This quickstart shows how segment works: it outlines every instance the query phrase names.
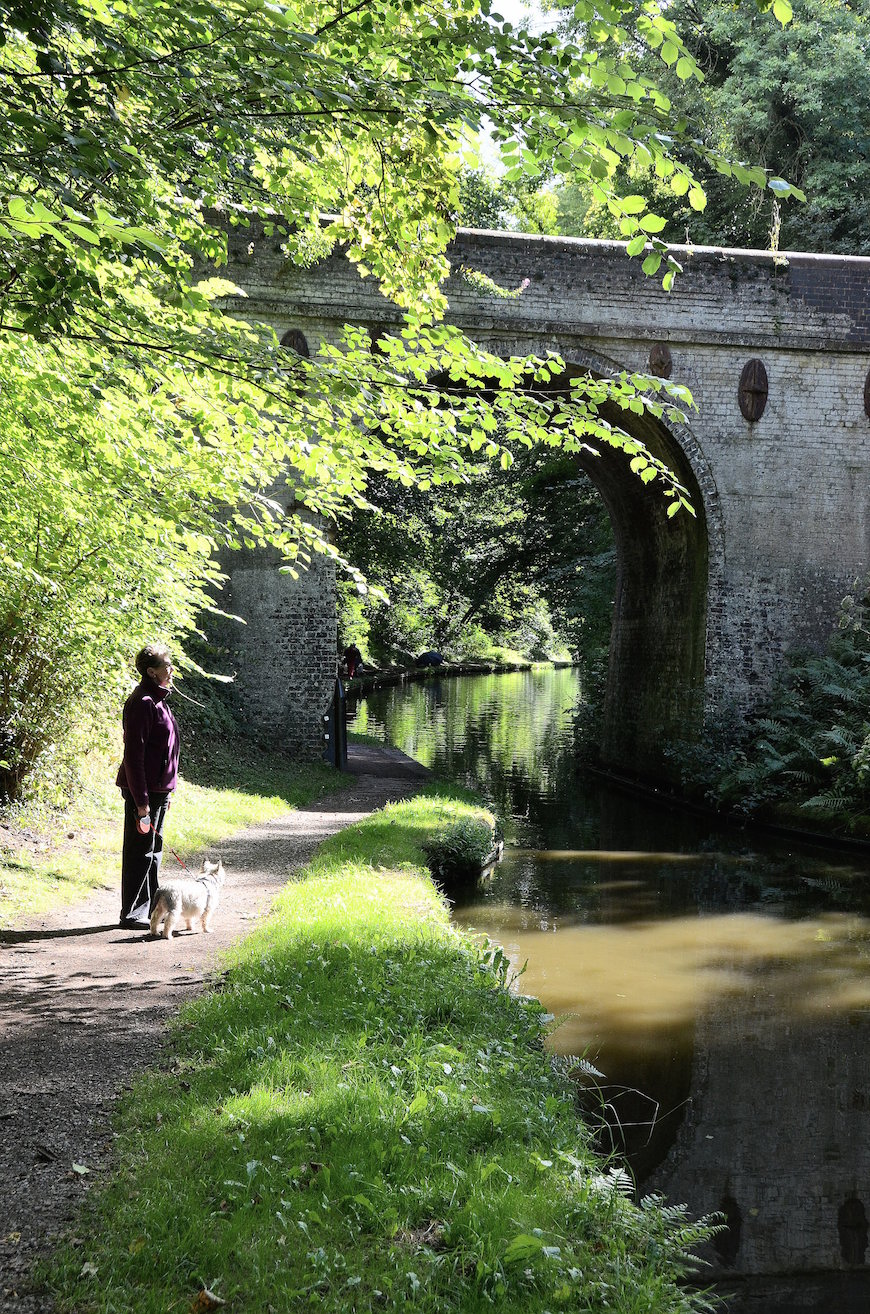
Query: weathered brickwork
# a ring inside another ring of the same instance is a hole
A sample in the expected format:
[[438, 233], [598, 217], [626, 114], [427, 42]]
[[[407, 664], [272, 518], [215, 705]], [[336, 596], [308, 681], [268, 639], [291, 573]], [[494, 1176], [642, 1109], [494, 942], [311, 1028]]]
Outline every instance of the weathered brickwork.
[[[688, 383], [697, 403], [686, 424], [669, 429], [644, 423], [635, 432], [680, 470], [699, 514], [693, 527], [683, 515], [667, 521], [664, 502], [627, 473], [624, 458], [585, 462], [613, 518], [621, 565], [613, 643], [606, 751], [612, 761], [641, 770], [654, 769], [662, 739], [721, 711], [742, 715], [764, 695], [789, 648], [822, 644], [835, 622], [839, 600], [870, 567], [870, 422], [864, 408], [864, 386], [870, 364], [870, 259], [673, 248], [687, 272], [669, 295], [614, 243], [463, 231], [450, 254], [455, 272], [447, 283], [451, 320], [500, 354], [554, 351], [578, 370], [646, 369], [653, 344], [666, 343], [673, 361], [672, 380]], [[230, 273], [248, 293], [242, 313], [272, 323], [279, 335], [294, 327], [304, 332], [313, 353], [322, 341], [336, 342], [346, 320], [378, 330], [396, 323], [396, 311], [338, 253], [307, 272], [287, 264], [273, 240], [251, 231], [232, 239]], [[770, 382], [766, 408], [757, 422], [744, 420], [737, 401], [740, 374], [750, 356], [762, 359]], [[510, 289], [530, 280], [522, 296], [506, 301], [478, 292], [458, 273], [464, 265], [481, 271]]]
[[245, 719], [260, 741], [277, 746], [306, 760], [321, 756], [324, 746], [322, 717], [332, 697], [337, 668], [336, 655], [335, 580], [332, 565], [324, 560], [314, 563], [295, 580], [260, 562], [232, 570], [230, 581], [229, 608], [247, 622], [233, 631], [236, 660], [235, 696]]
[[[242, 549], [226, 553], [223, 564], [227, 579], [221, 600], [222, 610], [245, 621], [218, 621], [209, 628], [220, 630], [221, 640], [230, 652], [234, 678], [232, 692], [238, 714], [256, 739], [264, 745], [278, 747], [304, 761], [322, 757], [325, 746], [323, 716], [332, 701], [337, 670], [337, 635], [334, 567], [329, 559], [314, 556], [308, 568], [299, 567], [297, 577], [280, 571], [281, 562], [276, 551]], [[272, 490], [272, 497], [286, 508], [292, 500], [292, 491], [283, 483]]]

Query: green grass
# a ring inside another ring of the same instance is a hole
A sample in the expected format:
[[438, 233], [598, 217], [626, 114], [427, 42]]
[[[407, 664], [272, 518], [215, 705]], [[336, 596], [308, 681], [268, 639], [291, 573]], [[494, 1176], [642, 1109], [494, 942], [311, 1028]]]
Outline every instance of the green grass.
[[46, 1279], [60, 1310], [88, 1314], [157, 1314], [196, 1307], [197, 1293], [207, 1287], [236, 1314], [316, 1308], [325, 1311], [489, 1311], [493, 1304], [530, 1314], [563, 1309], [630, 1314], [673, 1314], [706, 1306], [679, 1284], [685, 1247], [701, 1234], [678, 1209], [634, 1205], [592, 1151], [566, 1081], [557, 1076], [543, 1049], [541, 1005], [508, 991], [508, 962], [499, 950], [482, 950], [451, 927], [446, 906], [422, 867], [420, 845], [448, 820], [479, 815], [470, 803], [437, 792], [390, 807], [326, 842], [309, 868], [285, 889], [268, 924], [232, 952], [219, 986], [182, 1011], [165, 1069], [141, 1079], [121, 1109], [118, 1173], [103, 1191], [92, 1194], [79, 1245], [60, 1254]]
[[[119, 884], [123, 805], [115, 784], [118, 756], [94, 753], [83, 763], [81, 783], [74, 803], [65, 809], [40, 805], [5, 813], [0, 831], [0, 927], [13, 927], [56, 906], [86, 899], [93, 890]], [[224, 769], [222, 781], [200, 785], [182, 776], [164, 829], [165, 840], [185, 861], [194, 860], [218, 841], [247, 826], [272, 818], [346, 785], [348, 780], [324, 764], [291, 765], [278, 755], [266, 756], [238, 743], [232, 770]], [[166, 863], [175, 862], [167, 850]]]

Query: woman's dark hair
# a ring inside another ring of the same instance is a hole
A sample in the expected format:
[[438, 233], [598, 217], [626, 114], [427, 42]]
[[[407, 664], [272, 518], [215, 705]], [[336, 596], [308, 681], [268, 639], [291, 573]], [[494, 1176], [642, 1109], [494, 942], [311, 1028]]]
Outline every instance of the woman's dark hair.
[[149, 668], [154, 668], [171, 659], [169, 648], [161, 644], [149, 644], [142, 648], [135, 657], [135, 666], [141, 677], [145, 676]]

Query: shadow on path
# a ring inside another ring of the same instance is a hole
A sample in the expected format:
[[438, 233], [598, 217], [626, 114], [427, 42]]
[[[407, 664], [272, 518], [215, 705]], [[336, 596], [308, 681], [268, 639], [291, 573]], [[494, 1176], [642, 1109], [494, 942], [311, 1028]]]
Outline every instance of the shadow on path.
[[55, 939], [60, 939], [77, 936], [90, 935], [118, 930], [118, 922], [114, 921], [103, 924], [69, 928], [28, 930], [18, 930], [0, 929], [0, 946], [8, 944], [18, 944]]

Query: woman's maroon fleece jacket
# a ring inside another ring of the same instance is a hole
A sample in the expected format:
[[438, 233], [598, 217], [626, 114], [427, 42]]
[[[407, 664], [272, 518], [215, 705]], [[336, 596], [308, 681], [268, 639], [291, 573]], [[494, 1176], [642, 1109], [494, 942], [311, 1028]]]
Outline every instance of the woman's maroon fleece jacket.
[[175, 789], [177, 782], [179, 750], [178, 727], [168, 703], [169, 690], [162, 688], [147, 674], [126, 701], [123, 712], [124, 754], [116, 782], [119, 787], [128, 789], [137, 807], [148, 807], [150, 793], [169, 793]]

